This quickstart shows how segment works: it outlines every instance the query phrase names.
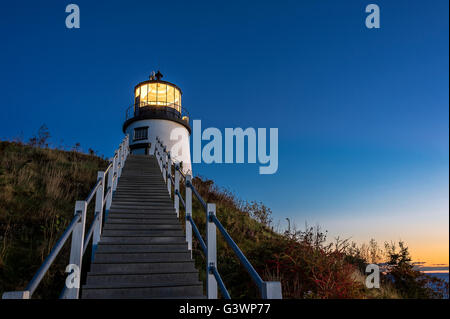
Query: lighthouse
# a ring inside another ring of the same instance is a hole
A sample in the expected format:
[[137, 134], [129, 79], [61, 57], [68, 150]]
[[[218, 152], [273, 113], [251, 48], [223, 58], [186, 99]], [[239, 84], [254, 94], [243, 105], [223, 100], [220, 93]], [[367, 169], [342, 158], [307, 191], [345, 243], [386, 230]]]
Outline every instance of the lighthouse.
[[189, 122], [189, 116], [186, 110], [182, 106], [182, 91], [178, 86], [170, 82], [161, 80], [163, 76], [159, 70], [155, 75], [154, 71], [148, 80], [138, 83], [134, 89], [134, 104], [127, 109], [125, 121], [123, 125], [123, 131], [129, 138], [130, 153], [138, 155], [150, 155], [155, 153], [156, 138], [159, 138], [162, 143], [167, 146], [167, 151], [171, 153], [172, 161], [180, 163], [184, 173], [192, 172], [190, 152], [190, 140], [191, 128]]

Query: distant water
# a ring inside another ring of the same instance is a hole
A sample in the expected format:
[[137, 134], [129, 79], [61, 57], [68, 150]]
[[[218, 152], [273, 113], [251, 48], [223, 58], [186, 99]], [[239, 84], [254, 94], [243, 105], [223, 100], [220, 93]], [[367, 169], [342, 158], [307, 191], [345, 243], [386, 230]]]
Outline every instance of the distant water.
[[[431, 276], [436, 277], [445, 281], [448, 283], [449, 283], [449, 273], [447, 272], [425, 272], [426, 274]], [[447, 293], [447, 295], [443, 297], [449, 299], [449, 295]], [[434, 288], [433, 286], [432, 288]]]

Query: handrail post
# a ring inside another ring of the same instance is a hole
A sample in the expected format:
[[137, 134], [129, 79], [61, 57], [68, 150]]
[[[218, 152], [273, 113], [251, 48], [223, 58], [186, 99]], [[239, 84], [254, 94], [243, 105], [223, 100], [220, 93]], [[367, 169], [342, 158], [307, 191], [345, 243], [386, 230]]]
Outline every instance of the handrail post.
[[[156, 155], [156, 143], [153, 143], [153, 147], [152, 149], [152, 144], [150, 143], [149, 155]], [[153, 149], [153, 152], [150, 151]]]
[[158, 154], [158, 138], [156, 137], [154, 145], [154, 150], [153, 154], [155, 157], [157, 161], [157, 162], [159, 166], [159, 162], [157, 154]]
[[163, 159], [164, 155], [164, 151], [162, 143], [160, 141], [159, 155], [161, 166], [161, 171], [164, 172], [164, 161]]
[[16, 291], [4, 292], [2, 296], [2, 299], [31, 299], [30, 292], [25, 290], [26, 291]]
[[157, 157], [159, 166], [161, 173], [163, 170], [162, 165], [161, 154], [161, 150], [159, 142], [158, 141]]
[[102, 232], [103, 210], [105, 183], [105, 173], [102, 171], [98, 171], [98, 179], [101, 179], [101, 183], [98, 188], [96, 194], [95, 209], [94, 216], [97, 215], [97, 219], [92, 222], [95, 223], [93, 235], [92, 248], [92, 256], [91, 260], [93, 260], [100, 238]]
[[160, 170], [161, 171], [162, 171], [161, 168], [161, 164], [160, 160], [159, 153], [158, 149], [155, 149], [155, 156], [157, 160], [158, 166]]
[[70, 252], [69, 266], [71, 266], [73, 272], [77, 272], [72, 277], [70, 273], [66, 281], [66, 286], [70, 277], [74, 279], [71, 283], [71, 287], [68, 286], [66, 297], [68, 299], [78, 299], [81, 279], [81, 271], [83, 251], [83, 247], [85, 232], [85, 226], [87, 205], [87, 201], [76, 201], [74, 215], [81, 213], [80, 219], [77, 223], [72, 233], [71, 251]]
[[162, 173], [162, 169], [160, 155], [160, 144], [158, 136], [156, 139], [155, 148], [155, 154], [159, 167]]
[[[161, 171], [161, 166], [160, 159], [159, 150], [157, 147], [155, 150], [155, 156], [157, 160], [158, 165]], [[155, 146], [156, 148], [156, 145]]]
[[162, 147], [161, 150], [159, 154], [160, 164], [161, 171], [164, 175], [164, 167], [163, 156]]
[[117, 178], [120, 177], [120, 173], [121, 161], [122, 148], [122, 144], [120, 144], [118, 149], [118, 153], [117, 162], [118, 160], [117, 167]]
[[165, 146], [163, 150], [163, 155], [162, 159], [163, 163], [163, 174], [164, 182], [167, 183], [167, 166], [166, 151]]
[[109, 211], [112, 203], [113, 187], [114, 183], [114, 166], [115, 158], [113, 158], [112, 162], [112, 166], [108, 172], [108, 176], [107, 179], [108, 179], [107, 183], [106, 192], [109, 188], [110, 190], [106, 199], [105, 210], [105, 221], [108, 216]]
[[127, 154], [127, 140], [126, 135], [123, 140], [123, 145], [124, 149], [123, 154], [123, 158], [124, 162], [125, 162]]
[[113, 185], [112, 192], [114, 193], [116, 191], [118, 179], [118, 152], [116, 149], [115, 155], [113, 159]]
[[217, 299], [218, 293], [218, 288], [216, 279], [211, 269], [217, 266], [217, 254], [216, 231], [216, 227], [210, 216], [216, 215], [216, 205], [208, 202], [207, 206], [207, 210], [206, 214], [207, 218], [206, 226], [207, 236], [207, 260], [206, 264], [207, 284], [207, 299]]
[[122, 152], [121, 165], [121, 169], [120, 176], [122, 173], [122, 171], [124, 167], [125, 161], [125, 151], [126, 153], [125, 145], [125, 141], [123, 141], [122, 144]]
[[157, 156], [158, 146], [159, 148], [159, 139], [157, 136], [155, 139], [154, 152], [155, 156]]
[[171, 197], [171, 181], [172, 167], [172, 163], [170, 153], [168, 153], [167, 170], [167, 188], [169, 193], [169, 197]]
[[166, 174], [167, 174], [169, 159], [169, 154], [167, 150], [167, 148], [168, 147], [164, 146], [164, 158], [166, 170]]
[[121, 175], [124, 164], [123, 161], [124, 148], [123, 141], [120, 145], [119, 152], [119, 161], [120, 165], [119, 168], [118, 177], [122, 176]]
[[178, 195], [180, 191], [179, 185], [180, 183], [180, 176], [179, 167], [178, 163], [175, 163], [174, 174], [175, 172], [174, 183], [174, 206], [177, 216], [178, 219], [179, 217], [179, 197]]
[[188, 186], [192, 183], [192, 179], [191, 175], [186, 175], [185, 180], [186, 178], [185, 191], [185, 216], [186, 222], [185, 220], [186, 234], [186, 241], [188, 245], [188, 248], [191, 252], [191, 259], [192, 257], [192, 226], [188, 218], [193, 216], [192, 215], [192, 189]]
[[262, 290], [262, 299], [282, 299], [282, 293], [281, 282], [268, 281], [264, 281], [263, 283]]
[[127, 140], [126, 135], [123, 141], [124, 150], [123, 155], [124, 162], [125, 162], [127, 154]]
[[125, 162], [129, 154], [129, 136], [127, 133], [126, 138], [126, 143], [125, 152], [126, 150], [125, 157]]

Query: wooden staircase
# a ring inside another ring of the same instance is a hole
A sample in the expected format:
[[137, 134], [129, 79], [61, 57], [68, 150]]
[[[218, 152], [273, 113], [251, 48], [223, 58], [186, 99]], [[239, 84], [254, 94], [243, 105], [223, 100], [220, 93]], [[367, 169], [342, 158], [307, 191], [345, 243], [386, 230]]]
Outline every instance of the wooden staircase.
[[142, 156], [129, 154], [123, 169], [103, 230], [99, 244], [87, 275], [86, 283], [81, 289], [81, 297], [90, 299], [109, 298], [204, 298], [202, 284], [198, 279], [198, 272], [195, 267], [186, 243], [182, 227], [178, 220], [155, 156]]

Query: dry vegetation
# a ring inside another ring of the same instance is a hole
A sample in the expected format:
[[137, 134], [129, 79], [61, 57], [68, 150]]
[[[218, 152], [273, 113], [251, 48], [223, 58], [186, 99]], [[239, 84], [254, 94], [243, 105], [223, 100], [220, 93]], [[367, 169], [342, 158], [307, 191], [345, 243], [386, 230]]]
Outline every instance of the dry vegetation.
[[[319, 226], [311, 227], [305, 225], [304, 229], [297, 229], [294, 225], [282, 233], [272, 227], [271, 210], [261, 203], [246, 203], [236, 198], [233, 194], [214, 185], [213, 181], [197, 177], [192, 181], [206, 202], [216, 203], [218, 218], [264, 280], [278, 280], [282, 282], [284, 298], [416, 298], [439, 298], [448, 293], [448, 284], [414, 270], [407, 247], [401, 241], [398, 246], [390, 242], [382, 250], [374, 239], [367, 244], [357, 245], [351, 242], [337, 238], [331, 243], [327, 238], [327, 232], [322, 231]], [[232, 298], [260, 297], [257, 289], [231, 249], [227, 245], [220, 235], [218, 235], [218, 267]], [[381, 289], [368, 289], [365, 285], [365, 273], [366, 265], [372, 263], [384, 263], [385, 272], [381, 274]], [[205, 213], [199, 202], [193, 201], [193, 217], [203, 236], [205, 228]], [[194, 254], [197, 266], [204, 280], [205, 259], [197, 242]], [[440, 286], [441, 290], [437, 292], [428, 287], [432, 283]]]
[[[74, 201], [85, 198], [96, 179], [97, 171], [106, 167], [106, 161], [96, 156], [92, 156], [73, 151], [65, 151], [11, 142], [0, 142], [0, 292], [11, 290], [23, 289], [36, 271], [68, 224], [73, 217]], [[62, 286], [62, 282], [64, 267], [67, 261], [67, 246], [36, 292], [36, 297], [56, 297]]]

